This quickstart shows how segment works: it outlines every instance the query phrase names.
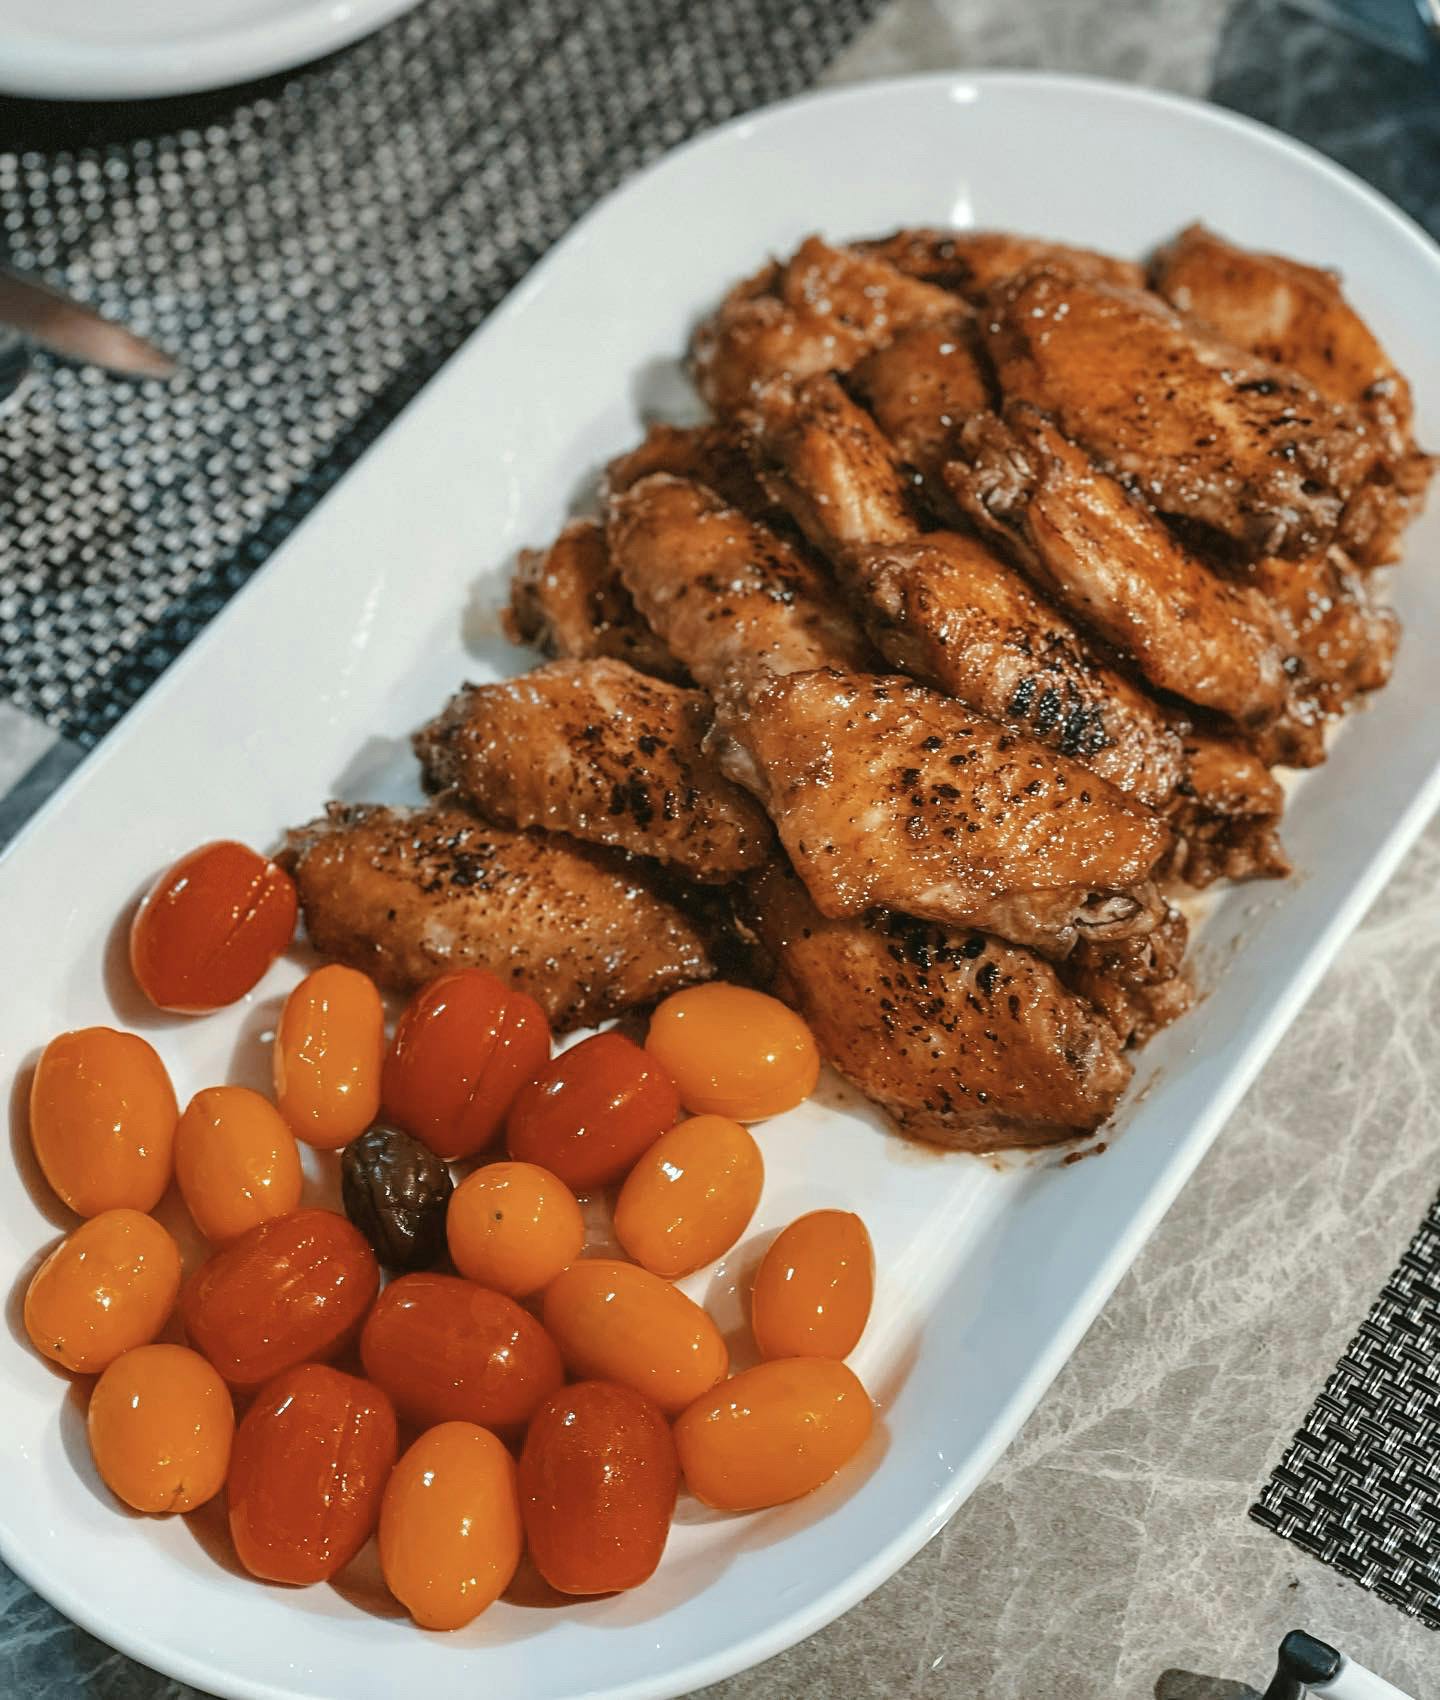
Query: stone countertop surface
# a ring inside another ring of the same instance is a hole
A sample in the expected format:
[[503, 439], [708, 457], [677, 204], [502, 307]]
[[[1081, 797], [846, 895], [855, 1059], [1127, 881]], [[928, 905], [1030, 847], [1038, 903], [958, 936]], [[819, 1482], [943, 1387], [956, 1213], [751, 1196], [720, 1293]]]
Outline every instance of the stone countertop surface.
[[[1243, 1104], [1008, 1453], [948, 1527], [895, 1578], [825, 1631], [756, 1669], [705, 1691], [706, 1700], [951, 1696], [961, 1700], [1241, 1700], [1263, 1685], [1280, 1635], [1302, 1625], [1423, 1699], [1440, 1694], [1440, 1638], [1248, 1520], [1247, 1509], [1397, 1260], [1440, 1182], [1440, 1142], [1434, 1138], [1440, 1059], [1440, 823], [1417, 846], [1290, 1031]], [[834, 82], [927, 69], [1032, 66], [1101, 74], [1215, 99], [1302, 136], [1352, 167], [1434, 229], [1440, 226], [1440, 87], [1424, 67], [1356, 32], [1336, 0], [895, 0], [830, 72]], [[75, 1628], [0, 1566], [0, 1696], [5, 1700], [182, 1700], [196, 1691], [147, 1671]], [[26, 729], [0, 725], [0, 745], [25, 746]]]

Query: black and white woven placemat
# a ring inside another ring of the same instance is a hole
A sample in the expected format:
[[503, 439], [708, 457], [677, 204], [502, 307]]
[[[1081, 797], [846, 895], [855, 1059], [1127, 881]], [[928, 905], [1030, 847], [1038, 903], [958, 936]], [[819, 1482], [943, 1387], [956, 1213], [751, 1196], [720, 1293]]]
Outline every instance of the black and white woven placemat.
[[0, 694], [85, 744], [98, 738], [175, 656], [494, 305], [591, 202], [647, 160], [712, 123], [807, 87], [876, 9], [879, 0], [430, 0], [368, 41], [299, 75], [221, 99], [68, 113], [0, 101], [0, 247], [15, 266], [38, 269], [182, 356], [186, 373], [174, 386], [135, 386], [87, 369], [52, 367], [19, 407], [0, 419]]
[[1440, 1629], [1440, 1202], [1437, 1198], [1407, 1251], [1313, 1406], [1250, 1514], [1258, 1521], [1405, 1611]]

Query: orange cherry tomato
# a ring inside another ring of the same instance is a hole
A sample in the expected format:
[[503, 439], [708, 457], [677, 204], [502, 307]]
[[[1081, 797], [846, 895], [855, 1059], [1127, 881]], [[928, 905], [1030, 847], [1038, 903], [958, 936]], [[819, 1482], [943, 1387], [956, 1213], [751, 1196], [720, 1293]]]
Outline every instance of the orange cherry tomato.
[[169, 1183], [178, 1106], [165, 1066], [148, 1042], [132, 1034], [96, 1026], [59, 1035], [45, 1047], [36, 1069], [30, 1095], [30, 1130], [36, 1156], [52, 1188], [70, 1208], [85, 1217], [119, 1207], [148, 1212], [157, 1204]]
[[759, 1364], [696, 1400], [677, 1420], [673, 1433], [685, 1481], [693, 1494], [708, 1506], [727, 1511], [755, 1510], [798, 1498], [826, 1482], [857, 1452], [870, 1432], [873, 1416], [870, 1400], [859, 1380], [845, 1364], [829, 1358], [794, 1358]]
[[507, 1587], [520, 1561], [523, 1534], [514, 1460], [501, 1441], [485, 1428], [454, 1420], [429, 1429], [402, 1456], [391, 1475], [383, 1497], [379, 1525], [380, 1562], [387, 1586], [421, 1627], [439, 1630], [460, 1629], [487, 1608]]
[[388, 1118], [448, 1161], [472, 1155], [493, 1141], [518, 1090], [543, 1067], [550, 1055], [551, 1035], [547, 1017], [535, 1001], [479, 967], [445, 972], [419, 990], [401, 1016], [383, 1069], [382, 1098]]
[[90, 1400], [87, 1425], [92, 1455], [99, 1474], [114, 1494], [137, 1511], [156, 1514], [189, 1511], [211, 1499], [221, 1489], [227, 1472], [235, 1424], [231, 1395], [216, 1370], [197, 1353], [179, 1345], [153, 1344], [137, 1347], [115, 1359], [99, 1377]]
[[500, 1162], [477, 1169], [460, 1184], [449, 1202], [446, 1225], [450, 1255], [460, 1273], [471, 1280], [517, 1299], [539, 1291], [581, 1253], [585, 1238], [584, 1218], [573, 1194], [553, 1173], [529, 1163]]
[[629, 1387], [588, 1380], [560, 1391], [541, 1408], [530, 1424], [519, 1464], [519, 1488], [528, 1547], [538, 1569], [549, 1585], [566, 1594], [598, 1594], [633, 1588], [652, 1576], [665, 1548], [678, 1490], [679, 1468], [669, 1423], [656, 1405]]
[[333, 1356], [351, 1337], [374, 1300], [379, 1285], [379, 1267], [365, 1238], [346, 1218], [324, 1209], [304, 1209], [261, 1223], [212, 1256], [185, 1284], [180, 1307], [188, 1337], [233, 1387], [254, 1388], [301, 1362]]
[[175, 1172], [180, 1191], [200, 1233], [217, 1245], [225, 1245], [261, 1222], [295, 1211], [299, 1204], [303, 1177], [295, 1138], [276, 1108], [259, 1093], [243, 1087], [222, 1086], [202, 1090], [193, 1097], [177, 1125], [174, 1150]]
[[622, 1187], [614, 1214], [615, 1233], [628, 1255], [653, 1273], [672, 1279], [704, 1266], [734, 1245], [752, 1217], [761, 1195], [764, 1172], [760, 1151], [747, 1129], [726, 1117], [706, 1115], [683, 1121], [664, 1135], [641, 1156]]
[[717, 982], [684, 989], [663, 1000], [652, 1017], [645, 1046], [673, 1078], [685, 1108], [695, 1114], [716, 1114], [749, 1123], [796, 1107], [815, 1090], [821, 1059], [806, 1022], [779, 1000], [748, 988]]
[[572, 1375], [617, 1383], [643, 1393], [669, 1415], [681, 1411], [725, 1376], [729, 1353], [715, 1324], [705, 1311], [669, 1283], [635, 1265], [608, 1259], [580, 1259], [556, 1278], [545, 1292], [542, 1318]]
[[874, 1260], [870, 1237], [861, 1219], [852, 1213], [833, 1209], [814, 1211], [797, 1219], [776, 1238], [761, 1261], [752, 1289], [751, 1310], [752, 1328], [760, 1355], [767, 1359], [798, 1357], [844, 1358], [856, 1346], [868, 1319], [873, 1296]]
[[115, 1209], [90, 1218], [51, 1252], [30, 1280], [24, 1303], [24, 1322], [31, 1341], [41, 1353], [71, 1371], [97, 1374], [124, 1352], [152, 1341], [164, 1326], [174, 1307], [182, 1273], [179, 1251], [170, 1234], [150, 1216], [130, 1209]]
[[642, 1048], [616, 1031], [607, 1031], [579, 1043], [555, 1058], [538, 1077], [519, 1091], [505, 1124], [511, 1157], [548, 1168], [578, 1192], [619, 1180], [650, 1145], [677, 1120], [681, 1105], [673, 1083], [665, 1072]]
[[323, 1365], [305, 1364], [281, 1374], [263, 1387], [236, 1430], [228, 1481], [229, 1525], [237, 1556], [248, 1571], [264, 1580], [304, 1585], [330, 1578], [351, 1561], [377, 1526], [382, 1495], [397, 1454], [397, 1425], [390, 1399], [368, 1382]]
[[316, 1149], [339, 1149], [371, 1125], [378, 1113], [385, 1046], [383, 1005], [374, 983], [364, 973], [333, 963], [311, 973], [289, 993], [275, 1037], [274, 1076], [277, 1107], [297, 1136]]
[[511, 1299], [456, 1276], [416, 1272], [389, 1283], [367, 1320], [360, 1341], [365, 1373], [390, 1395], [402, 1416], [418, 1427], [456, 1419], [507, 1432], [519, 1430], [564, 1380], [560, 1355], [544, 1327]]
[[183, 1013], [204, 1013], [232, 1003], [251, 991], [293, 937], [298, 907], [294, 882], [278, 865], [238, 842], [216, 840], [188, 853], [159, 876], [138, 909], [130, 932], [130, 961], [135, 978], [147, 996], [160, 1008]]

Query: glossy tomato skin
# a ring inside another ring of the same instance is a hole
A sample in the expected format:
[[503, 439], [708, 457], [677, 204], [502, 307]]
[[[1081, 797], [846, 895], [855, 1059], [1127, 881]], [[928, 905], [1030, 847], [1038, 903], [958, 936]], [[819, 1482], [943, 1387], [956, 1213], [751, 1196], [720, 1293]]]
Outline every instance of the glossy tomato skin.
[[541, 1407], [529, 1426], [519, 1465], [519, 1485], [528, 1549], [549, 1585], [567, 1594], [590, 1595], [635, 1588], [654, 1574], [666, 1544], [678, 1490], [679, 1468], [669, 1423], [656, 1405], [630, 1388], [590, 1380], [564, 1388]]
[[563, 1381], [563, 1367], [556, 1346], [540, 1323], [511, 1299], [454, 1276], [418, 1272], [390, 1282], [366, 1321], [361, 1337], [361, 1354], [367, 1376], [390, 1395], [402, 1417], [417, 1427], [452, 1421], [472, 1423], [508, 1434], [517, 1432]]
[[278, 1109], [297, 1137], [318, 1150], [340, 1149], [369, 1127], [378, 1113], [385, 1048], [384, 1011], [378, 990], [367, 976], [343, 965], [329, 964], [309, 974], [289, 993], [278, 1024], [274, 1046], [274, 1083]]
[[755, 1213], [763, 1185], [764, 1165], [756, 1141], [740, 1123], [721, 1116], [701, 1115], [680, 1122], [644, 1152], [624, 1182], [614, 1213], [615, 1234], [633, 1260], [656, 1274], [672, 1279], [689, 1273], [716, 1259], [735, 1244]]
[[376, 1297], [379, 1269], [368, 1242], [346, 1218], [322, 1209], [304, 1209], [260, 1224], [212, 1256], [184, 1285], [181, 1308], [187, 1336], [234, 1388], [252, 1389], [304, 1361], [332, 1356], [350, 1339]]
[[236, 1430], [228, 1480], [229, 1526], [237, 1555], [248, 1572], [264, 1580], [303, 1586], [332, 1577], [354, 1557], [377, 1526], [382, 1495], [397, 1454], [397, 1424], [391, 1400], [372, 1384], [324, 1365], [306, 1363], [271, 1380], [260, 1391]]
[[542, 1314], [545, 1325], [559, 1348], [567, 1369], [576, 1377], [615, 1382], [640, 1392], [669, 1416], [679, 1412], [725, 1377], [729, 1353], [717, 1328], [705, 1311], [668, 1282], [637, 1266], [615, 1260], [582, 1258], [557, 1277], [545, 1291]]
[[99, 1373], [124, 1352], [153, 1340], [169, 1319], [179, 1290], [181, 1267], [179, 1250], [170, 1234], [150, 1215], [119, 1208], [90, 1218], [53, 1250], [31, 1278], [24, 1302], [24, 1322], [32, 1343], [47, 1357], [74, 1373]]
[[237, 1001], [257, 984], [294, 935], [298, 909], [296, 889], [288, 874], [268, 859], [236, 841], [215, 841], [189, 852], [159, 876], [137, 910], [130, 932], [130, 962], [140, 988], [160, 1008], [181, 1013], [204, 1013]]
[[868, 1232], [858, 1215], [840, 1210], [819, 1210], [800, 1217], [780, 1233], [764, 1255], [753, 1283], [751, 1302], [752, 1329], [760, 1354], [767, 1359], [794, 1357], [845, 1358], [860, 1340], [871, 1310], [874, 1279], [874, 1255]]
[[178, 1108], [169, 1076], [154, 1049], [140, 1037], [100, 1026], [61, 1034], [49, 1042], [37, 1063], [30, 1094], [30, 1131], [35, 1154], [52, 1188], [73, 1211], [87, 1217], [118, 1207], [148, 1212], [158, 1203], [170, 1180]]
[[379, 1523], [379, 1555], [385, 1583], [421, 1628], [456, 1630], [471, 1622], [505, 1590], [519, 1563], [524, 1541], [514, 1459], [492, 1432], [470, 1423], [451, 1420], [429, 1429], [401, 1456], [385, 1489]]
[[517, 1299], [539, 1291], [581, 1253], [585, 1238], [585, 1224], [576, 1198], [558, 1177], [535, 1165], [503, 1161], [479, 1168], [463, 1180], [450, 1200], [445, 1227], [451, 1256], [462, 1276]]
[[650, 1023], [646, 1046], [676, 1082], [684, 1107], [695, 1115], [717, 1114], [747, 1123], [792, 1109], [813, 1092], [821, 1066], [817, 1046], [804, 1020], [779, 1000], [749, 988], [714, 981], [674, 993], [658, 1006]]
[[180, 1192], [199, 1231], [215, 1245], [226, 1245], [263, 1221], [294, 1212], [299, 1205], [303, 1176], [295, 1138], [275, 1107], [259, 1093], [243, 1087], [223, 1086], [202, 1090], [191, 1099], [177, 1125], [174, 1150], [175, 1172]]
[[547, 1017], [535, 1001], [479, 967], [445, 972], [421, 988], [401, 1016], [383, 1069], [382, 1096], [387, 1117], [448, 1161], [474, 1155], [494, 1139], [518, 1090], [543, 1068], [550, 1054], [551, 1035]]
[[678, 1119], [680, 1099], [669, 1076], [642, 1048], [616, 1031], [606, 1031], [579, 1043], [555, 1058], [537, 1078], [520, 1090], [511, 1107], [506, 1126], [509, 1151], [513, 1158], [549, 1169], [574, 1190], [583, 1192], [621, 1179], [650, 1145]]
[[114, 1494], [137, 1511], [153, 1514], [190, 1511], [214, 1497], [225, 1482], [234, 1431], [234, 1412], [230, 1392], [214, 1368], [196, 1352], [181, 1346], [153, 1344], [135, 1348], [114, 1360], [100, 1376], [91, 1394], [86, 1427], [96, 1469]]
[[871, 1429], [874, 1411], [864, 1388], [847, 1365], [829, 1358], [793, 1358], [763, 1363], [732, 1378], [695, 1401], [675, 1422], [674, 1437], [686, 1485], [703, 1503], [728, 1512], [754, 1510], [796, 1499], [822, 1485], [859, 1451]]

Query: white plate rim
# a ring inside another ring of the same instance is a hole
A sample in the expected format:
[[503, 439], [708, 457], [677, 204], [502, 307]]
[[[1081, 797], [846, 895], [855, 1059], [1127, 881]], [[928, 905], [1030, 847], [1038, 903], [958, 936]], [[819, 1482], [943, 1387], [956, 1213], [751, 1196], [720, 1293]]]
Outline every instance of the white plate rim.
[[0, 71], [0, 93], [62, 101], [145, 99], [207, 92], [303, 65], [351, 44], [418, 4], [417, 0], [306, 0], [286, 16], [260, 19], [222, 30], [130, 43], [77, 41], [39, 27], [7, 41]]
[[[672, 1700], [759, 1664], [822, 1629], [887, 1580], [944, 1527], [1018, 1433], [1206, 1152], [1346, 939], [1440, 805], [1439, 764], [1399, 815], [1360, 879], [1355, 881], [1226, 1075], [1223, 1088], [1197, 1118], [1130, 1225], [1081, 1290], [1064, 1328], [1057, 1330], [1009, 1401], [924, 1514], [809, 1605], [715, 1655], [672, 1669], [664, 1677], [605, 1687], [605, 1700]], [[351, 480], [478, 339], [504, 333], [510, 318], [567, 252], [587, 241], [591, 224], [634, 185], [673, 168], [694, 150], [809, 106], [853, 104], [921, 88], [1063, 90], [1163, 112], [1178, 112], [1241, 134], [1249, 143], [1294, 157], [1367, 204], [1432, 266], [1440, 270], [1440, 249], [1416, 222], [1354, 174], [1312, 148], [1252, 119], [1192, 97], [1082, 74], [958, 69], [887, 78], [807, 92], [733, 118], [676, 147], [597, 202], [552, 248], [336, 484]], [[105, 1624], [68, 1585], [30, 1574], [23, 1555], [10, 1551], [0, 1526], [0, 1556], [31, 1588], [104, 1643], [166, 1675], [212, 1690], [219, 1674], [232, 1700], [305, 1700], [298, 1691], [215, 1671], [198, 1659], [157, 1649], [145, 1636]], [[140, 709], [159, 708], [169, 691], [203, 664], [211, 644], [224, 641], [227, 614], [262, 579], [327, 505], [322, 501], [122, 719], [99, 748], [112, 750], [141, 727]], [[89, 765], [86, 759], [0, 853], [0, 872], [11, 853], [59, 811]]]

